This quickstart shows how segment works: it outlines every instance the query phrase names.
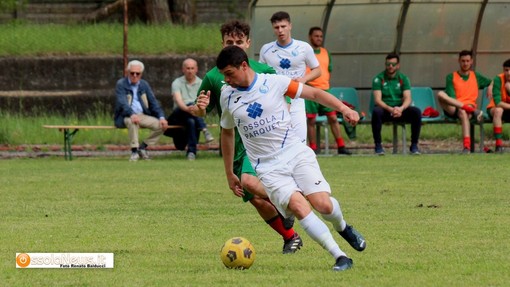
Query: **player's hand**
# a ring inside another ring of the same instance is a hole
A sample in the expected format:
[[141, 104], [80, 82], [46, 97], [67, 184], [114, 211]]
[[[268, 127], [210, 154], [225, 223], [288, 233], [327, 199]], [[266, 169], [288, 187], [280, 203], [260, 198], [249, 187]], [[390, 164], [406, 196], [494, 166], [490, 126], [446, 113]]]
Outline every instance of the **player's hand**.
[[205, 110], [209, 104], [210, 100], [210, 91], [205, 92], [205, 91], [202, 90], [197, 98], [196, 105], [200, 110]]
[[359, 113], [356, 111], [349, 108], [347, 108], [345, 112], [342, 113], [344, 120], [346, 120], [350, 125], [355, 126], [358, 122], [360, 118], [359, 117]]
[[235, 196], [241, 197], [244, 196], [243, 188], [242, 187], [239, 178], [234, 174], [232, 174], [227, 176], [227, 179], [229, 187], [233, 192]]

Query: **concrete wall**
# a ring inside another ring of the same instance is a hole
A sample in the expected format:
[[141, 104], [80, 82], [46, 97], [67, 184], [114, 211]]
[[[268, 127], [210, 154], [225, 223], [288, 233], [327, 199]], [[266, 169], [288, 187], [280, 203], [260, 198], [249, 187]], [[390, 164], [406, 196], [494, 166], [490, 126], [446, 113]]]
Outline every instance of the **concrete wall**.
[[[50, 57], [30, 58], [16, 57], [0, 58], [0, 90], [0, 111], [18, 112], [28, 115], [51, 112], [67, 115], [72, 114], [84, 114], [89, 111], [108, 112], [113, 111], [115, 82], [123, 75], [123, 57], [100, 57], [81, 56], [77, 57]], [[171, 84], [174, 79], [182, 75], [181, 70], [182, 61], [189, 56], [142, 56], [129, 58], [141, 60], [145, 65], [145, 72], [143, 78], [150, 83], [157, 97], [165, 108], [167, 114], [171, 111], [173, 104], [171, 96]], [[202, 77], [209, 70], [214, 67], [215, 56], [190, 56], [199, 62], [199, 76]]]

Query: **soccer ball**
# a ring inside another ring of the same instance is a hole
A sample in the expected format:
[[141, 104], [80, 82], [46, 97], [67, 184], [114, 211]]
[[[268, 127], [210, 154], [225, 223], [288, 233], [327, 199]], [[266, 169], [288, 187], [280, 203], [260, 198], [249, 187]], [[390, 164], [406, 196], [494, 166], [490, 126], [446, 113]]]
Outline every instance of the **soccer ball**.
[[253, 263], [255, 259], [256, 255], [255, 249], [250, 242], [246, 239], [242, 237], [233, 237], [225, 242], [221, 249], [220, 254], [221, 259], [223, 263], [227, 268], [236, 269], [248, 269]]

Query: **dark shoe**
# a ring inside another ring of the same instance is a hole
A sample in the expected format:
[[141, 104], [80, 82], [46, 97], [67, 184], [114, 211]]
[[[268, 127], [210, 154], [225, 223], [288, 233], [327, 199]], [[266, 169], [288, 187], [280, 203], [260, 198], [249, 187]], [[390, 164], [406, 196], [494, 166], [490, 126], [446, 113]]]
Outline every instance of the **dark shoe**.
[[375, 149], [375, 153], [378, 155], [384, 155], [385, 153], [384, 149], [381, 144], [376, 144]]
[[352, 268], [353, 264], [353, 260], [345, 256], [341, 256], [336, 259], [336, 262], [333, 267], [333, 271], [343, 271]]
[[289, 254], [297, 252], [303, 245], [303, 243], [301, 238], [296, 232], [291, 239], [287, 240], [284, 241], [283, 250], [283, 254]]
[[504, 151], [503, 147], [501, 146], [496, 146], [495, 151], [495, 153], [503, 153]]
[[282, 215], [282, 220], [284, 228], [287, 230], [292, 229], [295, 221], [295, 216], [293, 215], [289, 216], [291, 217], [285, 218]]
[[338, 233], [356, 250], [361, 252], [362, 251], [366, 248], [366, 244], [365, 240], [361, 234], [355, 229], [351, 226], [350, 225], [346, 225], [346, 227], [343, 231], [339, 232]]
[[419, 155], [421, 154], [419, 149], [417, 145], [418, 144], [412, 144], [410, 148], [410, 153], [413, 155]]
[[150, 158], [146, 149], [139, 149], [138, 152], [139, 157], [144, 160], [150, 160]]
[[462, 151], [462, 154], [470, 154], [471, 153], [470, 149], [466, 148], [465, 147]]
[[341, 155], [339, 154], [348, 155], [352, 155], [352, 152], [349, 150], [344, 146], [343, 147], [339, 147], [338, 150], [338, 154]]

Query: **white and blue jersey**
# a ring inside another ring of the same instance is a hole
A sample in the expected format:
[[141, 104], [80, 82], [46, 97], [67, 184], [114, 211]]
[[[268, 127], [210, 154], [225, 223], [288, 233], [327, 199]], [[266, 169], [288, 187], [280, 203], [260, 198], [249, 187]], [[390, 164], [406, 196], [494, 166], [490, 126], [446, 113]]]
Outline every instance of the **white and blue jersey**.
[[259, 74], [255, 74], [254, 80], [248, 88], [235, 88], [228, 86], [222, 91], [220, 100], [223, 113], [222, 114], [220, 124], [222, 128], [230, 129], [237, 127], [251, 163], [254, 167], [262, 159], [271, 157], [280, 152], [286, 147], [296, 143], [300, 143], [301, 139], [296, 135], [295, 131], [292, 127], [290, 115], [284, 95], [294, 98], [299, 98], [303, 88], [303, 84], [281, 75]]

